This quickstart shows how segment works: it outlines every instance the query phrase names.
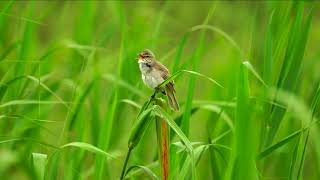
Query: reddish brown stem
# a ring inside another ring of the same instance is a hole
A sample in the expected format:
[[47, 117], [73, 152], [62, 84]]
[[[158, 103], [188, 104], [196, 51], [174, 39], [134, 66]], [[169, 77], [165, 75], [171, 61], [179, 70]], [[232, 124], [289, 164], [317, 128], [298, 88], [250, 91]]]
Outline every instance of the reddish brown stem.
[[[169, 178], [169, 143], [170, 145], [169, 138], [169, 131], [168, 126], [165, 120], [159, 117], [156, 117], [157, 135], [159, 150], [159, 158], [161, 167], [162, 179], [164, 180], [168, 180]], [[163, 108], [165, 108], [164, 101], [161, 99], [156, 99], [155, 103]]]
[[168, 139], [167, 128], [167, 124], [163, 119], [161, 122], [161, 128], [162, 134], [161, 132], [162, 137], [161, 148], [160, 147], [161, 151], [162, 169], [162, 174], [163, 180], [167, 180], [169, 176], [169, 157], [168, 150], [169, 152], [168, 145]]

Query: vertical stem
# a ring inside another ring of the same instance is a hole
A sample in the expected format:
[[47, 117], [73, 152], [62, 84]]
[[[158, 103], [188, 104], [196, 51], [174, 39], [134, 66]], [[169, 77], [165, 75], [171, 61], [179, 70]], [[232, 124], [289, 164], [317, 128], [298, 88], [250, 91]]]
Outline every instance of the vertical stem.
[[162, 167], [162, 174], [163, 180], [167, 180], [169, 175], [169, 157], [168, 150], [169, 152], [168, 145], [167, 127], [167, 123], [163, 120], [161, 120], [162, 141], [161, 148], [162, 146], [161, 151]]
[[155, 90], [154, 94], [151, 96], [146, 106], [146, 110], [148, 108], [150, 104], [154, 99], [157, 93], [157, 90]]
[[127, 153], [125, 161], [123, 167], [121, 174], [120, 180], [122, 180], [124, 177], [126, 169], [128, 162], [132, 149], [133, 148], [129, 148]]
[[[126, 169], [129, 159], [131, 152], [133, 149], [134, 148], [129, 145], [128, 151], [126, 156], [125, 160], [121, 174], [120, 179], [121, 180], [123, 179], [125, 175]], [[150, 98], [145, 108], [146, 109], [147, 109], [151, 102], [155, 100], [154, 99], [158, 91], [157, 88], [154, 92], [154, 93]]]
[[[157, 117], [156, 120], [157, 132], [157, 136], [159, 148], [159, 153], [161, 168], [162, 178], [163, 180], [167, 180], [169, 176], [169, 160], [168, 135], [168, 130], [166, 121], [161, 118]], [[156, 101], [158, 105], [163, 107], [164, 105], [161, 100], [157, 99], [159, 101]]]

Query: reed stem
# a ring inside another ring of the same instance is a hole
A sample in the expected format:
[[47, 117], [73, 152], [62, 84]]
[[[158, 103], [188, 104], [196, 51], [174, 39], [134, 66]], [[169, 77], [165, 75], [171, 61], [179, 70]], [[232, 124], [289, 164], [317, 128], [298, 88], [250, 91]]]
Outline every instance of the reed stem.
[[121, 174], [120, 180], [124, 180], [123, 179], [125, 175], [126, 169], [129, 159], [129, 158], [131, 154], [132, 148], [128, 148], [128, 150], [125, 160]]

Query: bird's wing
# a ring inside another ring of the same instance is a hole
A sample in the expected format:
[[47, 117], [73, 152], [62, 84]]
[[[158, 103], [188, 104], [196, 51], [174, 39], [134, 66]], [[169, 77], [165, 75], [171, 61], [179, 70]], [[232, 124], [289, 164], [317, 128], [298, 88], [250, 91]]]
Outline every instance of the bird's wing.
[[[159, 62], [156, 62], [156, 64], [155, 68], [157, 68], [161, 73], [161, 75], [164, 80], [170, 77], [171, 76], [169, 70], [163, 65]], [[170, 81], [166, 86], [173, 92], [175, 93], [176, 92], [174, 88], [174, 81]]]
[[158, 70], [162, 72], [162, 74], [170, 74], [169, 71], [164, 65], [157, 61], [153, 61], [155, 62], [155, 66], [154, 67]]
[[[164, 89], [165, 89], [166, 94], [168, 97], [169, 103], [172, 108], [176, 111], [179, 111], [179, 105], [177, 100], [175, 96], [176, 90], [175, 92], [174, 83], [175, 82], [171, 81], [170, 82], [166, 84]], [[168, 69], [163, 65], [159, 62], [156, 62], [155, 67], [156, 68], [161, 72], [161, 76], [164, 80], [170, 77], [170, 74]]]

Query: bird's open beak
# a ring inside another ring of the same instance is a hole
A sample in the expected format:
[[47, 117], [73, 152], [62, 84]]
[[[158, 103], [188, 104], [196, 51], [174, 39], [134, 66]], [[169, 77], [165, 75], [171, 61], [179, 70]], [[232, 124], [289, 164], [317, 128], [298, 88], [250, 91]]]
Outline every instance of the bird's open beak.
[[144, 58], [142, 54], [136, 54], [138, 55], [137, 60], [142, 59]]

